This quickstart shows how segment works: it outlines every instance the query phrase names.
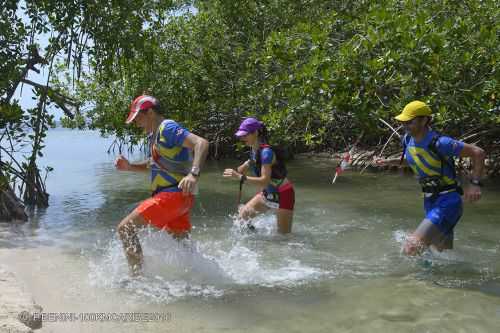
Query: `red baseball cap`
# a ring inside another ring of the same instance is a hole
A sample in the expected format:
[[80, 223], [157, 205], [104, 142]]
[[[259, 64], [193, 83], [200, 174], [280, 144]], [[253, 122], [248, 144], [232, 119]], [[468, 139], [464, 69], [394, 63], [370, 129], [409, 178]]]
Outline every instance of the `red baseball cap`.
[[130, 111], [126, 120], [126, 124], [130, 124], [135, 118], [139, 112], [143, 110], [147, 110], [151, 108], [157, 107], [159, 104], [158, 100], [155, 97], [147, 95], [141, 95], [134, 99], [130, 107]]

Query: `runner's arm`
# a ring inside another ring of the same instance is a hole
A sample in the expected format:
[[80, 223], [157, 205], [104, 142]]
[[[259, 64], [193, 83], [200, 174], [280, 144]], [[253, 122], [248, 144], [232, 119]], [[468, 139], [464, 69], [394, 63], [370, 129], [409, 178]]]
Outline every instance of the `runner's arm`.
[[479, 182], [484, 170], [485, 154], [484, 150], [474, 145], [464, 143], [464, 146], [460, 153], [460, 157], [469, 157], [472, 161], [472, 162], [471, 183], [469, 186], [465, 187], [464, 192], [465, 199], [472, 202], [476, 201], [480, 199], [482, 194], [480, 184], [472, 184], [472, 181]]
[[194, 150], [194, 155], [192, 167], [192, 171], [187, 175], [179, 182], [178, 187], [183, 190], [183, 193], [191, 193], [195, 189], [195, 185], [198, 179], [198, 177], [193, 176], [193, 172], [197, 172], [199, 173], [208, 153], [209, 144], [207, 140], [192, 133], [189, 133], [185, 138], [182, 144], [183, 147]]
[[400, 164], [402, 165], [406, 165], [406, 158], [403, 159], [402, 163], [401, 163], [401, 159], [402, 158], [397, 158], [385, 159], [378, 157], [374, 157], [373, 162], [374, 165], [377, 166], [399, 166]]
[[[271, 179], [271, 172], [272, 174], [271, 164], [264, 164], [261, 168], [261, 176], [259, 177], [249, 176], [251, 177], [246, 177], [246, 182], [250, 183], [259, 187], [264, 188], [270, 183]], [[239, 180], [245, 175], [233, 169], [225, 169], [223, 176], [227, 178], [235, 178]]]
[[147, 171], [150, 167], [151, 163], [149, 159], [142, 161], [133, 163], [129, 163], [130, 167], [129, 171], [133, 171], [140, 172]]
[[472, 164], [471, 179], [479, 180], [483, 174], [485, 159], [486, 156], [484, 150], [479, 147], [470, 144], [464, 143], [464, 147], [460, 153], [460, 157], [468, 157], [472, 160]]
[[184, 139], [182, 146], [193, 150], [194, 152], [193, 165], [192, 163], [193, 168], [200, 170], [207, 157], [208, 153], [209, 144], [207, 140], [203, 138], [192, 133], [188, 133], [190, 134]]
[[264, 188], [268, 186], [271, 180], [272, 169], [271, 164], [263, 164], [261, 167], [261, 176], [259, 177], [247, 177], [246, 181], [259, 187], [260, 187]]
[[130, 163], [124, 156], [120, 155], [119, 155], [116, 160], [115, 162], [115, 166], [118, 170], [123, 171], [143, 172], [148, 170], [150, 165], [150, 161], [149, 160], [145, 160], [140, 162]]
[[242, 174], [246, 174], [250, 166], [250, 160], [247, 160], [237, 168], [238, 173]]

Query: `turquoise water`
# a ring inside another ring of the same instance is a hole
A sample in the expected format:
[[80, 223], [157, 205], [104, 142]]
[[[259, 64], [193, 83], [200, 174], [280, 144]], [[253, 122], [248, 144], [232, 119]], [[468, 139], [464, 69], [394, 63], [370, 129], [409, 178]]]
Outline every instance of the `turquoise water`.
[[[0, 224], [0, 260], [15, 271], [46, 312], [81, 313], [168, 313], [168, 320], [146, 322], [102, 321], [44, 322], [43, 332], [139, 332], [192, 331], [217, 332], [222, 330], [241, 332], [497, 332], [500, 325], [500, 211], [500, 183], [490, 183], [484, 188], [482, 201], [466, 205], [464, 216], [456, 229], [455, 250], [442, 253], [427, 253], [421, 258], [406, 258], [399, 253], [406, 233], [415, 228], [422, 217], [422, 201], [415, 180], [409, 175], [347, 172], [331, 184], [333, 163], [327, 160], [299, 158], [289, 164], [290, 177], [296, 186], [296, 209], [292, 235], [277, 235], [273, 215], [264, 215], [255, 221], [257, 232], [248, 234], [234, 223], [238, 183], [221, 178], [223, 168], [237, 166], [237, 161], [210, 162], [202, 172], [200, 191], [192, 216], [193, 229], [191, 242], [177, 243], [161, 232], [146, 229], [141, 235], [145, 257], [145, 277], [135, 281], [128, 280], [126, 262], [115, 231], [116, 224], [148, 195], [148, 175], [118, 172], [113, 167], [114, 155], [105, 153], [112, 140], [99, 137], [97, 133], [57, 129], [49, 132], [45, 157], [42, 163], [56, 168], [46, 183], [50, 194], [50, 207], [33, 213], [31, 221], [23, 225]], [[243, 196], [248, 200], [256, 191], [248, 185]]]

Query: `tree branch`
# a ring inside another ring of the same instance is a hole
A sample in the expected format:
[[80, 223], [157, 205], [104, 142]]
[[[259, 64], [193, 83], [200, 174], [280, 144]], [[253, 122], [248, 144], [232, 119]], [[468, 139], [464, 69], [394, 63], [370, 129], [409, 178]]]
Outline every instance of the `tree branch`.
[[9, 102], [16, 90], [19, 84], [26, 76], [29, 70], [32, 70], [38, 73], [41, 73], [34, 65], [41, 64], [45, 64], [47, 63], [46, 59], [40, 56], [37, 49], [35, 45], [31, 45], [28, 47], [30, 51], [26, 65], [22, 70], [21, 75], [20, 73], [19, 79], [11, 88], [7, 93], [6, 102]]
[[74, 119], [74, 113], [69, 109], [67, 105], [72, 106], [78, 108], [80, 104], [73, 99], [62, 94], [56, 90], [48, 86], [37, 83], [27, 79], [21, 79], [21, 82], [28, 84], [36, 88], [47, 94], [48, 97], [58, 105], [69, 118]]

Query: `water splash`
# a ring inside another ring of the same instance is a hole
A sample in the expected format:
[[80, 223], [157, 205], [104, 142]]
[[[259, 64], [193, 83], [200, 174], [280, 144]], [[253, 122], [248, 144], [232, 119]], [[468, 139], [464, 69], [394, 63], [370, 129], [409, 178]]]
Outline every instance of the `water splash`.
[[229, 234], [223, 241], [209, 240], [189, 240], [177, 241], [164, 232], [149, 228], [139, 234], [144, 254], [143, 276], [132, 280], [128, 275], [128, 267], [121, 243], [116, 237], [104, 246], [96, 245], [96, 255], [89, 257], [90, 274], [89, 278], [92, 285], [103, 288], [122, 288], [134, 296], [144, 298], [149, 301], [167, 303], [187, 297], [220, 297], [226, 293], [247, 285], [271, 287], [276, 286], [289, 287], [310, 282], [318, 279], [328, 273], [320, 269], [305, 265], [289, 254], [279, 258], [272, 259], [264, 254], [270, 247], [279, 249], [283, 253], [288, 253], [288, 237], [275, 235], [275, 221], [272, 216], [264, 215], [252, 221], [256, 228], [256, 233], [241, 232], [240, 226], [235, 223]]
[[120, 240], [114, 238], [103, 248], [97, 249], [100, 254], [97, 258], [89, 258], [90, 269], [89, 278], [91, 284], [103, 288], [124, 288], [132, 294], [156, 302], [170, 302], [177, 299], [191, 296], [220, 297], [224, 293], [212, 284], [228, 282], [227, 278], [214, 260], [198, 251], [196, 243], [189, 240], [177, 241], [163, 231], [154, 231], [149, 228], [139, 234], [144, 252], [143, 276], [133, 279], [129, 278], [129, 270]]

